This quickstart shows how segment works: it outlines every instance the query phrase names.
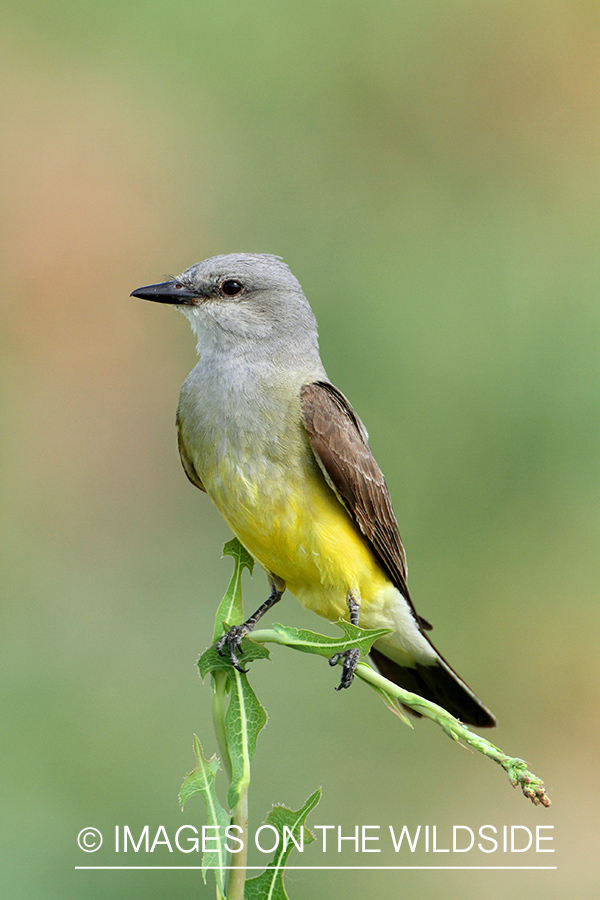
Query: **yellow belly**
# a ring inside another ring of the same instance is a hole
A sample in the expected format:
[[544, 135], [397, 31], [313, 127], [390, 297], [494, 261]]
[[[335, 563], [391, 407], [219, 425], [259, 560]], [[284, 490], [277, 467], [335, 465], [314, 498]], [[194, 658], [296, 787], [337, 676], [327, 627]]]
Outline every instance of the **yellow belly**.
[[226, 461], [205, 485], [209, 494], [237, 537], [264, 568], [283, 579], [291, 592], [307, 607], [330, 620], [348, 616], [347, 595], [351, 590], [365, 611], [376, 612], [390, 583], [355, 524], [326, 482], [316, 464], [278, 472], [246, 464], [243, 469]]

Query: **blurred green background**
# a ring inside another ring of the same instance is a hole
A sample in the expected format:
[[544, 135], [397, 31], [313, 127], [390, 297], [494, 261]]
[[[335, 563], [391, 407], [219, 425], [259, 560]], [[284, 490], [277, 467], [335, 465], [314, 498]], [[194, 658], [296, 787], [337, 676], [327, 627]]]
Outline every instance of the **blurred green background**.
[[[318, 317], [325, 366], [362, 416], [391, 490], [409, 560], [411, 589], [419, 611], [434, 623], [436, 644], [499, 717], [493, 740], [545, 779], [554, 803], [549, 811], [532, 808], [493, 764], [453, 745], [429, 722], [407, 730], [358, 684], [342, 696], [332, 691], [337, 677], [318, 659], [274, 649], [272, 663], [254, 666], [253, 682], [271, 717], [255, 758], [250, 814], [255, 828], [275, 801], [298, 807], [319, 783], [325, 791], [312, 823], [407, 825], [553, 824], [556, 852], [526, 862], [559, 866], [556, 872], [293, 872], [291, 898], [417, 896], [520, 898], [596, 897], [598, 879], [598, 649], [599, 427], [600, 6], [589, 2], [382, 2], [378, 0], [307, 2], [17, 2], [5, 0], [0, 57], [2, 72], [2, 403], [2, 794], [3, 896], [16, 899], [213, 897], [196, 872], [74, 872], [74, 865], [114, 863], [108, 850], [88, 857], [76, 848], [76, 835], [85, 826], [175, 827], [205, 821], [200, 800], [179, 813], [176, 792], [193, 763], [192, 732], [213, 752], [208, 695], [194, 671], [232, 567], [219, 556], [229, 532], [207, 500], [187, 483], [177, 457], [174, 419], [179, 386], [194, 363], [194, 343], [186, 321], [164, 308], [128, 298], [130, 291], [216, 253], [244, 250], [279, 253], [300, 279]], [[326, 629], [289, 596], [273, 619]], [[294, 864], [357, 864], [353, 854], [313, 854]], [[244, 590], [248, 610], [265, 598], [266, 583], [259, 571]], [[417, 853], [402, 863], [439, 864], [441, 858]], [[521, 864], [498, 853], [483, 863]], [[398, 864], [389, 852], [366, 863]]]

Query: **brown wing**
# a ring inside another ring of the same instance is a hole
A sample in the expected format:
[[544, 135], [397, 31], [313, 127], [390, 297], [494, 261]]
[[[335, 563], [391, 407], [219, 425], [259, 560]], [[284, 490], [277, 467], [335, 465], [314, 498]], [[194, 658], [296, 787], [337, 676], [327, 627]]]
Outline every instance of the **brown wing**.
[[301, 390], [301, 403], [304, 423], [316, 458], [329, 484], [348, 511], [369, 543], [374, 554], [393, 583], [407, 600], [421, 628], [428, 630], [432, 627], [415, 613], [406, 581], [407, 577], [406, 558], [385, 480], [369, 446], [366, 430], [344, 395], [328, 382], [315, 382], [303, 386]]

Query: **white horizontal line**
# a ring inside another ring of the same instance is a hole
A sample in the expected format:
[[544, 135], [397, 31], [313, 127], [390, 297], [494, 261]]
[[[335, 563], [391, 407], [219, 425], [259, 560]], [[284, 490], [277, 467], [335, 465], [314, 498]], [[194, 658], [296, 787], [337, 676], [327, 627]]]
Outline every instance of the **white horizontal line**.
[[[294, 870], [308, 870], [312, 871], [327, 870], [340, 870], [344, 871], [355, 870], [367, 871], [372, 870], [382, 871], [413, 870], [556, 870], [557, 866], [421, 866], [416, 865], [396, 866], [289, 866], [285, 866], [285, 871]], [[75, 866], [75, 870], [202, 870], [203, 866]], [[205, 871], [242, 869], [263, 871], [265, 866], [248, 866], [244, 867], [232, 866], [221, 866], [217, 867], [209, 866]]]

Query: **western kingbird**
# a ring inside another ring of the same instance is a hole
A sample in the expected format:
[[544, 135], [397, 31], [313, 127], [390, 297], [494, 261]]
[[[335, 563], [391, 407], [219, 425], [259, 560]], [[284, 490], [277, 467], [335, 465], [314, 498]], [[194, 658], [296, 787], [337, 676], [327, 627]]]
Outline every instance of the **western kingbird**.
[[[220, 651], [226, 646], [233, 664], [241, 668], [237, 655], [242, 639], [287, 588], [308, 608], [333, 622], [342, 616], [367, 629], [388, 628], [393, 632], [375, 642], [370, 656], [382, 674], [404, 688], [438, 704], [469, 725], [495, 726], [494, 716], [436, 650], [425, 633], [432, 627], [416, 613], [407, 585], [406, 557], [384, 478], [369, 446], [367, 432], [345, 396], [329, 381], [319, 355], [316, 320], [298, 281], [279, 257], [259, 254], [230, 254], [211, 258], [192, 266], [173, 280], [136, 289], [131, 296], [175, 305], [188, 317], [198, 342], [199, 361], [182, 386], [177, 415], [179, 447], [183, 467], [191, 483], [206, 492], [239, 540], [265, 569], [272, 590], [268, 599], [243, 625], [232, 628], [217, 644]], [[345, 651], [340, 689], [351, 684], [358, 659], [358, 649]]]

